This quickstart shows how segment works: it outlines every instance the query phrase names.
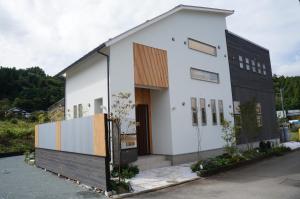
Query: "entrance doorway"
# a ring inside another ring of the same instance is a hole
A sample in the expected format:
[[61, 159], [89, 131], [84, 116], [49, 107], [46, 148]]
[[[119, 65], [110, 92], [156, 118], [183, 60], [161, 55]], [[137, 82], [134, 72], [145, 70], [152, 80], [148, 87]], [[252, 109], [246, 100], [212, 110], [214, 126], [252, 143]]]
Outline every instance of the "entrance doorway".
[[136, 120], [138, 123], [139, 124], [136, 129], [137, 131], [137, 139], [138, 155], [145, 155], [150, 154], [150, 146], [149, 127], [149, 112], [148, 105], [146, 104], [138, 104], [136, 107]]

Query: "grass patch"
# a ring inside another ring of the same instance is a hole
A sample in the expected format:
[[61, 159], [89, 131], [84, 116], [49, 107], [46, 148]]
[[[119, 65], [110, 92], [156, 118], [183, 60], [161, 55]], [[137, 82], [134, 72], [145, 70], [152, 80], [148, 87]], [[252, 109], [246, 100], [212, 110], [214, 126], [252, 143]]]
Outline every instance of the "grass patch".
[[19, 152], [23, 153], [27, 151], [33, 151], [34, 149], [34, 127], [35, 123], [32, 122], [15, 119], [10, 119], [12, 120], [0, 121], [0, 153], [14, 153]]

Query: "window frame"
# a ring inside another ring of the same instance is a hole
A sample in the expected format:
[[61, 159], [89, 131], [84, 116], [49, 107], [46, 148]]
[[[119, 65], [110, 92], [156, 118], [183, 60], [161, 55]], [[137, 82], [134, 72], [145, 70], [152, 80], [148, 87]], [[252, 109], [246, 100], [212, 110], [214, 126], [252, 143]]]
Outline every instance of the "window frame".
[[201, 113], [200, 119], [201, 117], [201, 124], [202, 126], [206, 126], [207, 124], [207, 115], [206, 106], [206, 102], [205, 98], [200, 98], [199, 101], [200, 115]]
[[267, 75], [266, 65], [263, 63], [262, 66], [263, 71], [262, 69], [263, 72], [263, 75]]
[[239, 67], [240, 69], [244, 69], [244, 59], [242, 55], [239, 55]]
[[197, 126], [199, 125], [198, 120], [198, 113], [197, 102], [197, 98], [195, 97], [191, 97], [191, 105], [192, 121], [192, 126]]
[[[199, 52], [209, 55], [217, 57], [217, 47], [210, 44], [205, 43], [189, 37], [187, 40], [187, 44], [188, 48], [196, 51]], [[190, 41], [193, 42], [197, 43], [201, 45], [203, 45], [207, 47], [210, 47], [214, 49], [214, 54], [200, 50], [200, 49], [193, 48], [190, 43]]]
[[73, 118], [77, 118], [78, 116], [78, 112], [77, 105], [73, 105]]
[[[202, 81], [210, 82], [218, 84], [220, 83], [220, 78], [218, 73], [208, 71], [192, 67], [190, 67], [190, 75], [191, 79]], [[217, 77], [217, 81], [210, 80], [197, 78], [194, 76], [193, 77], [192, 71], [195, 71], [204, 73], [214, 75], [218, 76]]]
[[[99, 98], [94, 99], [94, 114], [99, 114], [104, 113], [103, 106], [103, 97], [99, 97]], [[101, 106], [103, 107], [99, 107], [99, 112], [97, 112], [98, 108], [96, 106], [96, 102], [98, 102], [98, 100], [101, 101]]]
[[223, 123], [225, 120], [224, 113], [224, 109], [223, 100], [218, 100], [218, 108], [219, 112], [218, 110], [219, 114], [220, 124], [224, 124]]
[[83, 105], [82, 104], [78, 104], [78, 118], [84, 117], [83, 116]]
[[211, 99], [210, 102], [212, 117], [212, 124], [214, 125], [218, 125], [218, 119], [217, 114], [216, 101], [215, 99]]

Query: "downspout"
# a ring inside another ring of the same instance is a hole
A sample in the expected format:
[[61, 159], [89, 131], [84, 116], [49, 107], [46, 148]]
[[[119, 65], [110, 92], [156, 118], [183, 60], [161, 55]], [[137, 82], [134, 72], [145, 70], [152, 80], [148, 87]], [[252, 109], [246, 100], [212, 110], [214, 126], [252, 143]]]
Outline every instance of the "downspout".
[[110, 78], [109, 80], [110, 76], [110, 72], [109, 74], [110, 70], [110, 56], [106, 54], [101, 52], [98, 50], [97, 49], [97, 53], [98, 53], [106, 57], [107, 63], [107, 88], [108, 92], [107, 90], [108, 96], [108, 115], [110, 115]]
[[[108, 106], [107, 111], [108, 109], [107, 113], [108, 111], [108, 116], [109, 118], [111, 113], [110, 108], [110, 56], [100, 51], [101, 49], [101, 48], [96, 52], [106, 57], [107, 63], [107, 90], [108, 98], [107, 96], [108, 102]], [[111, 152], [109, 152], [109, 161], [112, 161], [113, 158], [112, 157], [113, 153], [112, 152], [112, 149], [113, 151], [111, 143], [112, 139], [111, 126], [112, 125], [108, 124], [108, 137], [109, 137], [108, 141], [109, 147], [107, 148], [109, 148]]]

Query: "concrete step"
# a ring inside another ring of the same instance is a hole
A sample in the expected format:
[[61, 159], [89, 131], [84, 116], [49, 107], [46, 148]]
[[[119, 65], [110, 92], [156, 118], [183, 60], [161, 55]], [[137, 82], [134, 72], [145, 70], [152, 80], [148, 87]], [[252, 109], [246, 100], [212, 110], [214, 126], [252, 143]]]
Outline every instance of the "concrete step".
[[134, 162], [133, 165], [137, 165], [138, 166], [140, 171], [141, 171], [158, 168], [164, 167], [171, 166], [171, 161], [167, 160], [166, 161], [166, 157], [162, 155], [148, 155], [146, 156], [139, 156], [137, 161]]

